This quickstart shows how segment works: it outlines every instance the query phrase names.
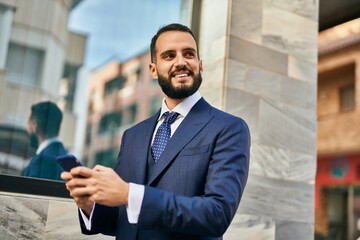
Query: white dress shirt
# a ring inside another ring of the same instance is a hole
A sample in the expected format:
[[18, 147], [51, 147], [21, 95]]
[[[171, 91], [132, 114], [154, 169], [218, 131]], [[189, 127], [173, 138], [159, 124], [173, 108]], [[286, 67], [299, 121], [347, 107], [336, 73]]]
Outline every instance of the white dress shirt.
[[[166, 118], [162, 114], [168, 111], [180, 113], [179, 115], [173, 124], [171, 124], [171, 136], [172, 136], [181, 123], [190, 111], [195, 104], [201, 99], [201, 95], [198, 91], [185, 99], [180, 103], [171, 111], [168, 108], [166, 104], [165, 99], [163, 99], [162, 104], [161, 110], [157, 124], [153, 134], [151, 146], [152, 144], [157, 130], [161, 124]], [[129, 196], [127, 208], [126, 207], [129, 223], [136, 224], [139, 216], [144, 195], [145, 188], [144, 185], [137, 184], [129, 182]], [[91, 230], [91, 221], [94, 208], [93, 209], [88, 220], [86, 216], [80, 208], [80, 211], [83, 219], [87, 230]]]
[[55, 138], [50, 138], [43, 141], [38, 147], [36, 151], [36, 153], [37, 155], [41, 153], [46, 147], [55, 142], [61, 142], [61, 141], [59, 137], [53, 137]]

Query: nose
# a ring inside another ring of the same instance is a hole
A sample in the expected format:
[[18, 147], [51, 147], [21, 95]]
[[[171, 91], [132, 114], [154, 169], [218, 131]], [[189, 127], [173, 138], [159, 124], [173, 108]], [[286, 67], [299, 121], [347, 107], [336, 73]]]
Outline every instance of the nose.
[[186, 59], [182, 56], [181, 55], [177, 57], [176, 60], [175, 65], [174, 63], [175, 67], [177, 67], [186, 65]]

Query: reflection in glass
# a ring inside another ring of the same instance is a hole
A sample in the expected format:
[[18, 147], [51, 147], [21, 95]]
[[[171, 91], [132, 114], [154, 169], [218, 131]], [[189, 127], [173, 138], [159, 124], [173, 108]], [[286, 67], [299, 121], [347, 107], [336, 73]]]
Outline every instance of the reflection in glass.
[[161, 106], [162, 93], [156, 82], [150, 77], [148, 66], [150, 62], [149, 47], [151, 36], [160, 26], [173, 22], [189, 23], [190, 0], [154, 1], [145, 0], [129, 1], [112, 0], [102, 1], [59, 1], [55, 0], [39, 1], [12, 1], [0, 0], [0, 170], [0, 174], [21, 175], [25, 168], [36, 154], [36, 148], [30, 147], [27, 123], [30, 113], [30, 109], [33, 104], [44, 101], [54, 102], [62, 110], [63, 118], [59, 136], [67, 152], [72, 153], [85, 165], [91, 167], [98, 163], [111, 167], [115, 164], [123, 130], [155, 113]]
[[23, 169], [25, 164], [24, 160], [29, 158], [35, 154], [35, 149], [31, 148], [29, 144], [29, 137], [28, 133], [24, 129], [9, 125], [3, 124], [0, 127], [0, 173], [19, 175]]
[[63, 171], [56, 160], [57, 157], [65, 155], [67, 153], [62, 142], [59, 138], [59, 131], [62, 123], [63, 115], [61, 111], [55, 103], [48, 101], [37, 103], [31, 106], [31, 112], [27, 123], [28, 127], [30, 146], [36, 149], [36, 154], [31, 159], [22, 172], [22, 176], [37, 178], [40, 178], [56, 180], [61, 180], [60, 175]]
[[11, 42], [9, 45], [7, 61], [6, 65], [7, 69], [7, 79], [9, 82], [32, 86], [37, 87], [40, 83], [43, 68], [44, 54], [44, 50], [38, 49], [17, 44]]

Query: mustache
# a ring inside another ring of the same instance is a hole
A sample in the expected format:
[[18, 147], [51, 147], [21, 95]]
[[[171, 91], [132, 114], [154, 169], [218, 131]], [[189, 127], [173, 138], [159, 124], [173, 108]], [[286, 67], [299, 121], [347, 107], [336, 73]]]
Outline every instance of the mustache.
[[169, 75], [170, 78], [174, 77], [175, 74], [182, 71], [188, 71], [191, 76], [195, 75], [194, 74], [194, 72], [186, 67], [187, 66], [180, 66], [182, 67], [178, 67], [173, 71], [169, 74]]

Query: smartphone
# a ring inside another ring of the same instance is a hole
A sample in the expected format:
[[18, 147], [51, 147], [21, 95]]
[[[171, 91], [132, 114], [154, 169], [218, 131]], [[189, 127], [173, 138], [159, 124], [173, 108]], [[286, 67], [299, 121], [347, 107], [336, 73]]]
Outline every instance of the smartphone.
[[83, 166], [82, 165], [80, 162], [74, 155], [70, 154], [65, 154], [67, 155], [58, 156], [56, 159], [58, 163], [64, 170], [69, 172], [72, 168], [79, 166]]

